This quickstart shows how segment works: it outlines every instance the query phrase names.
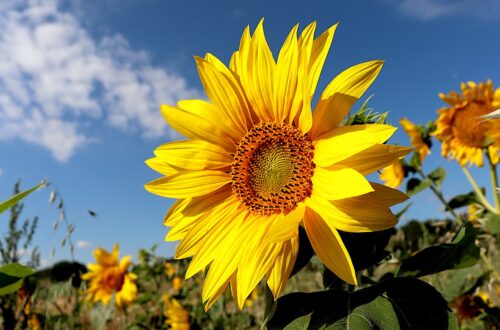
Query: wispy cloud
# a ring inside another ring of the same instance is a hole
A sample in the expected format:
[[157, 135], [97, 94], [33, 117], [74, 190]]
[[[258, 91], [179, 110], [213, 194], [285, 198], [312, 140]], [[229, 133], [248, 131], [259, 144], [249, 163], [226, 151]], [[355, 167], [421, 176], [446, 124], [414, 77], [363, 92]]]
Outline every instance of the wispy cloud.
[[92, 247], [93, 244], [91, 242], [83, 240], [79, 240], [76, 242], [76, 246], [81, 249], [86, 249]]
[[385, 3], [395, 6], [399, 11], [409, 16], [423, 20], [430, 20], [448, 16], [459, 16], [470, 17], [480, 19], [491, 19], [500, 17], [500, 1], [496, 0], [384, 0]]
[[160, 103], [175, 103], [178, 99], [199, 97], [199, 92], [189, 87], [184, 78], [177, 73], [152, 65], [146, 52], [134, 50], [122, 35], [106, 36], [99, 40], [93, 40], [74, 14], [62, 10], [57, 0], [19, 0], [0, 5], [0, 107], [0, 141], [17, 138], [46, 147], [58, 161], [67, 161], [78, 148], [92, 141], [93, 123], [102, 120], [112, 127], [128, 132], [135, 132], [144, 137], [157, 137], [166, 133], [166, 125], [162, 121], [158, 110]]

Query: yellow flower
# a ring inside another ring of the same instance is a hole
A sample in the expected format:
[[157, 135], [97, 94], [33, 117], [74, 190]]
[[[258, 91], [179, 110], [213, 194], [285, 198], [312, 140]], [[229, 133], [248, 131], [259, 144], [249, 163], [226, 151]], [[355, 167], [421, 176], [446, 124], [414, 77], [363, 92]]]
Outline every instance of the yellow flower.
[[416, 149], [420, 157], [420, 160], [423, 161], [430, 152], [428, 145], [424, 142], [417, 126], [406, 118], [400, 119], [400, 125], [402, 126], [406, 133], [410, 138], [411, 143]]
[[172, 329], [185, 330], [189, 330], [190, 328], [189, 314], [187, 310], [183, 308], [179, 301], [173, 298], [171, 298], [166, 294], [162, 295], [162, 300], [164, 304], [164, 316], [167, 318], [166, 323], [170, 326], [168, 327]]
[[87, 265], [89, 272], [82, 275], [82, 279], [89, 281], [88, 288], [85, 293], [87, 293], [86, 300], [94, 303], [100, 301], [105, 304], [108, 304], [113, 294], [116, 293], [115, 299], [117, 307], [122, 307], [131, 303], [136, 298], [137, 292], [137, 288], [135, 283], [136, 275], [127, 271], [131, 264], [131, 256], [125, 256], [119, 262], [119, 248], [116, 243], [111, 254], [102, 248], [95, 249], [93, 253], [97, 263], [95, 264], [90, 263]]
[[28, 329], [33, 330], [42, 330], [43, 328], [40, 321], [36, 315], [34, 314], [32, 314], [27, 321]]
[[170, 278], [174, 275], [176, 271], [175, 266], [174, 264], [170, 262], [166, 262], [165, 265], [165, 275], [169, 278]]
[[476, 205], [477, 204], [471, 203], [473, 204], [469, 204], [468, 209], [468, 211], [469, 221], [473, 222], [478, 220], [478, 209]]
[[400, 186], [404, 179], [404, 175], [405, 175], [403, 166], [402, 161], [398, 160], [388, 166], [384, 168], [379, 176], [380, 180], [384, 181], [387, 186], [394, 188]]
[[461, 87], [462, 91], [462, 95], [452, 91], [448, 95], [440, 94], [441, 99], [449, 104], [449, 107], [444, 107], [438, 110], [437, 129], [433, 134], [442, 142], [442, 156], [457, 160], [464, 167], [467, 163], [481, 167], [484, 163], [483, 156], [483, 150], [487, 151], [493, 163], [497, 163], [499, 159], [500, 141], [500, 123], [495, 120], [486, 120], [480, 117], [490, 113], [500, 106], [500, 87], [495, 92], [491, 79], [484, 83], [477, 84], [473, 82], [462, 83]]
[[176, 291], [180, 291], [182, 289], [183, 283], [182, 278], [179, 276], [177, 276], [173, 278], [172, 282], [172, 286]]
[[256, 287], [252, 292], [248, 298], [246, 299], [245, 303], [245, 307], [249, 307], [252, 306], [259, 297], [260, 293], [259, 287]]
[[212, 54], [196, 59], [200, 77], [210, 101], [198, 100], [182, 100], [175, 106], [164, 105], [160, 108], [167, 122], [189, 140], [164, 144], [155, 150], [155, 156], [146, 163], [165, 176], [145, 185], [148, 191], [169, 198], [178, 198], [165, 217], [164, 224], [171, 227], [166, 237], [168, 241], [181, 240], [175, 258], [193, 257], [186, 273], [186, 279], [209, 268], [203, 287], [202, 298], [207, 310], [229, 285], [240, 308], [264, 276], [276, 299], [282, 292], [293, 267], [298, 252], [298, 226], [304, 226], [313, 248], [324, 264], [342, 279], [353, 284], [357, 283], [351, 259], [337, 231], [358, 232], [379, 231], [393, 226], [398, 222], [389, 207], [406, 199], [405, 193], [368, 181], [364, 176], [392, 163], [413, 149], [384, 144], [397, 128], [388, 125], [376, 124], [341, 126], [343, 119], [377, 76], [384, 62], [378, 60], [361, 63], [341, 72], [323, 91], [313, 113], [310, 108], [313, 95], [337, 25], [333, 26], [314, 39], [315, 23], [308, 25], [297, 39], [297, 25], [290, 31], [276, 61], [267, 45], [261, 20], [252, 36], [248, 27], [244, 30], [239, 50], [234, 53], [228, 68]]

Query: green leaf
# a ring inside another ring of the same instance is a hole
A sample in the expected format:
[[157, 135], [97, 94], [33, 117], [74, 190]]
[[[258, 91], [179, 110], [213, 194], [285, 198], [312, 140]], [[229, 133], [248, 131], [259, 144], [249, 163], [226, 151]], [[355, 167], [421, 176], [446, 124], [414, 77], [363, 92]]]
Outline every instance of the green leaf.
[[34, 187], [23, 192], [21, 192], [0, 203], [0, 214], [4, 212], [16, 204], [21, 200], [30, 194], [37, 189], [46, 185], [46, 183], [43, 179], [39, 184]]
[[408, 196], [412, 196], [425, 189], [432, 185], [432, 181], [428, 179], [422, 180], [415, 178], [411, 178], [413, 179], [408, 180], [406, 190], [406, 192]]
[[[464, 194], [458, 195], [452, 198], [448, 203], [449, 206], [453, 209], [459, 208], [465, 206], [475, 203], [480, 203], [477, 198], [477, 196], [474, 191], [472, 191], [467, 194]], [[481, 188], [483, 195], [485, 194], [485, 189]]]
[[442, 167], [438, 167], [433, 171], [426, 176], [433, 182], [436, 187], [440, 187], [446, 176], [446, 172], [444, 168]]
[[0, 295], [3, 295], [15, 292], [20, 288], [23, 282], [24, 278], [34, 273], [35, 272], [32, 268], [15, 263], [11, 263], [0, 267]]
[[398, 220], [407, 212], [409, 208], [412, 204], [413, 203], [407, 203], [402, 209], [395, 214], [395, 215]]
[[310, 293], [294, 293], [283, 296], [277, 300], [275, 311], [267, 325], [268, 329], [285, 329], [289, 330], [308, 329], [354, 329], [358, 330], [371, 329], [458, 329], [456, 320], [448, 308], [446, 300], [430, 285], [417, 279], [409, 278], [393, 278], [381, 282], [376, 285], [350, 293], [340, 290], [332, 290]]
[[500, 234], [500, 215], [491, 213], [489, 213], [485, 221], [485, 229], [489, 232], [494, 235], [496, 235]]
[[398, 276], [407, 276], [418, 277], [437, 273], [445, 270], [465, 268], [476, 264], [480, 256], [479, 248], [475, 245], [476, 234], [474, 228], [470, 223], [466, 223], [465, 225], [461, 226], [458, 232], [450, 243], [446, 243], [432, 246], [421, 250], [411, 257], [403, 261], [397, 273]]

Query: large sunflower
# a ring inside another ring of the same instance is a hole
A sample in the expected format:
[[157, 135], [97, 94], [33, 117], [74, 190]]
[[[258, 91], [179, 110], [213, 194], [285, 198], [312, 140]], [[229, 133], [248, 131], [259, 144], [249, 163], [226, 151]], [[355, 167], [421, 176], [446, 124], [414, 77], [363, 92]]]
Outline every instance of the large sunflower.
[[442, 141], [442, 156], [457, 160], [462, 167], [469, 163], [480, 167], [484, 165], [483, 155], [483, 151], [487, 151], [490, 158], [495, 165], [499, 161], [500, 139], [498, 132], [500, 129], [500, 124], [492, 120], [485, 120], [479, 117], [490, 113], [500, 106], [500, 87], [495, 92], [491, 79], [486, 82], [477, 84], [473, 82], [463, 83], [461, 85], [462, 94], [452, 91], [447, 95], [443, 94], [439, 94], [440, 98], [449, 104], [449, 107], [444, 107], [438, 110], [437, 128], [433, 133], [438, 139]]
[[146, 184], [147, 191], [166, 197], [178, 199], [166, 215], [164, 224], [171, 227], [165, 240], [181, 240], [175, 258], [193, 257], [186, 274], [187, 279], [209, 267], [201, 296], [208, 309], [229, 284], [240, 308], [261, 279], [265, 277], [276, 299], [282, 292], [293, 267], [298, 249], [298, 226], [303, 225], [316, 253], [325, 265], [342, 279], [353, 284], [357, 283], [355, 272], [349, 255], [337, 231], [362, 232], [382, 230], [394, 226], [397, 220], [388, 207], [407, 199], [406, 195], [396, 190], [367, 181], [365, 175], [387, 166], [409, 152], [410, 148], [384, 144], [397, 128], [376, 124], [341, 126], [344, 117], [378, 75], [383, 63], [378, 60], [358, 64], [340, 73], [323, 91], [313, 113], [310, 108], [313, 95], [337, 25], [333, 26], [315, 39], [315, 22], [308, 25], [297, 39], [298, 25], [292, 29], [275, 60], [268, 46], [261, 21], [252, 36], [248, 27], [244, 30], [239, 49], [232, 56], [228, 67], [211, 54], [196, 59], [199, 75], [210, 101], [196, 100], [181, 100], [176, 106], [162, 105], [161, 111], [168, 123], [189, 140], [164, 144], [155, 150], [156, 157], [148, 160], [146, 164], [166, 176]]
[[96, 264], [88, 263], [89, 272], [82, 275], [82, 279], [89, 281], [88, 288], [86, 291], [86, 300], [90, 302], [96, 302], [100, 301], [107, 305], [115, 292], [115, 302], [118, 307], [123, 307], [129, 304], [135, 299], [137, 294], [136, 275], [127, 270], [132, 265], [131, 260], [131, 256], [125, 256], [119, 262], [119, 246], [115, 244], [111, 253], [102, 248], [97, 248], [93, 253], [97, 263]]

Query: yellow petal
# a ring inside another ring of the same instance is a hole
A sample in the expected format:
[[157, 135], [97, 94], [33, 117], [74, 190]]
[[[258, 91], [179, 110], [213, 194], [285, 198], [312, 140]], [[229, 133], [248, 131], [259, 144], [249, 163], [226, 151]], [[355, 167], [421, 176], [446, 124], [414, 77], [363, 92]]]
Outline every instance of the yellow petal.
[[221, 247], [223, 246], [222, 242], [225, 240], [229, 240], [234, 241], [238, 232], [235, 228], [239, 228], [241, 226], [247, 212], [235, 211], [235, 214], [229, 214], [228, 216], [220, 218], [219, 222], [211, 229], [209, 234], [207, 234], [200, 246], [198, 251], [191, 261], [185, 275], [186, 279], [189, 278], [203, 270], [208, 264], [214, 260], [216, 256], [221, 254]]
[[[229, 281], [225, 281], [221, 287], [211, 296], [208, 299], [205, 303], [205, 307], [204, 308], [205, 312], [206, 312], [210, 309], [220, 296], [221, 295], [224, 293], [229, 283], [227, 282]], [[189, 328], [190, 329], [185, 329], [187, 330], [191, 329]]]
[[252, 37], [250, 37], [249, 28], [245, 29], [241, 40], [239, 52], [239, 63], [236, 65], [237, 71], [246, 94], [252, 106], [252, 108], [262, 121], [273, 120], [272, 110], [272, 97], [274, 73], [276, 65], [272, 54], [265, 37], [263, 26], [263, 18], [259, 23]]
[[203, 303], [215, 296], [220, 291], [221, 287], [226, 286], [232, 276], [236, 271], [242, 256], [242, 238], [246, 238], [249, 234], [245, 230], [249, 226], [244, 223], [240, 228], [234, 240], [227, 239], [222, 242], [221, 249], [223, 253], [214, 260], [210, 266], [210, 268], [204, 282], [202, 293], [202, 297]]
[[367, 129], [367, 125], [355, 125], [351, 126], [346, 126], [335, 129], [324, 135], [318, 140], [314, 141], [314, 145], [315, 149], [314, 154], [314, 163], [320, 166], [329, 166], [345, 159], [371, 147], [378, 143], [377, 137]]
[[[180, 100], [177, 104], [178, 108], [194, 114], [205, 119], [207, 121], [214, 126], [220, 129], [224, 133], [224, 137], [229, 137], [230, 143], [234, 145], [238, 143], [242, 136], [242, 132], [240, 132], [234, 128], [232, 124], [227, 118], [223, 112], [216, 106], [208, 102], [203, 100], [192, 99], [190, 100]], [[221, 143], [215, 143], [218, 144], [223, 144]]]
[[176, 174], [169, 177], [163, 177], [152, 181], [145, 185], [145, 189], [152, 193], [165, 197], [174, 198], [186, 198], [204, 195], [210, 193], [231, 182], [231, 176], [225, 172], [214, 170], [205, 170], [201, 171], [187, 171]]
[[249, 127], [251, 127], [251, 123], [247, 122], [250, 116], [250, 114], [246, 98], [239, 84], [232, 75], [228, 75], [223, 72], [219, 71], [215, 65], [199, 57], [195, 57], [200, 77], [206, 92], [211, 101], [219, 108], [238, 133], [244, 134]]
[[366, 232], [379, 231], [393, 227], [398, 221], [384, 202], [372, 203], [373, 200], [362, 198], [366, 195], [351, 198], [333, 201], [328, 201], [313, 193], [313, 196], [307, 200], [306, 204], [310, 208], [316, 211], [330, 227], [333, 226], [340, 230], [348, 232]]
[[221, 147], [202, 140], [190, 140], [188, 141], [180, 141], [164, 144], [155, 150], [154, 152], [156, 156], [168, 164], [168, 165], [189, 170], [195, 170], [216, 169], [228, 166], [230, 165], [233, 159], [225, 149]]
[[120, 261], [119, 267], [122, 273], [125, 273], [130, 266], [132, 265], [131, 256], [124, 256]]
[[290, 32], [283, 45], [279, 54], [275, 72], [274, 83], [274, 105], [272, 109], [276, 121], [281, 122], [290, 114], [295, 98], [301, 98], [302, 96], [301, 92], [298, 88], [298, 57], [299, 57], [297, 41], [297, 33], [298, 25], [296, 25]]
[[180, 222], [183, 218], [182, 211], [186, 208], [184, 207], [188, 206], [191, 200], [192, 199], [188, 198], [186, 199], [179, 199], [172, 204], [164, 218], [163, 222], [164, 226], [170, 226], [170, 227], [174, 226]]
[[198, 218], [194, 225], [189, 230], [185, 237], [182, 240], [177, 248], [175, 255], [176, 260], [189, 257], [197, 253], [206, 240], [209, 238], [215, 226], [220, 226], [226, 218], [230, 218], [234, 216], [237, 208], [241, 204], [234, 198], [230, 198], [211, 209], [210, 211], [205, 213], [202, 217]]
[[365, 175], [369, 174], [388, 166], [398, 159], [402, 158], [413, 150], [414, 148], [391, 145], [377, 144], [337, 163], [337, 165], [341, 165], [352, 168]]
[[178, 172], [178, 170], [171, 166], [167, 164], [162, 160], [158, 158], [154, 157], [147, 160], [145, 162], [148, 166], [157, 172], [166, 176], [169, 176], [174, 174]]
[[310, 99], [313, 97], [322, 69], [330, 48], [338, 23], [332, 26], [317, 38], [313, 42], [311, 54], [309, 62], [309, 76], [308, 81], [309, 85]]
[[282, 243], [265, 243], [265, 235], [269, 226], [260, 216], [251, 216], [246, 221], [251, 224], [247, 234], [246, 241], [241, 247], [243, 251], [241, 262], [239, 263], [237, 272], [238, 294], [237, 302], [240, 309], [242, 309], [247, 298], [261, 280], [273, 265], [280, 250]]
[[314, 169], [314, 174], [312, 178], [314, 192], [326, 200], [334, 200], [347, 198], [366, 194], [373, 191], [373, 188], [364, 176], [352, 168], [334, 167], [330, 167], [330, 169], [326, 169], [319, 166]]
[[161, 105], [161, 111], [165, 119], [171, 127], [181, 134], [189, 138], [203, 140], [223, 147], [227, 150], [231, 152], [235, 150], [235, 145], [230, 136], [225, 133], [217, 124], [217, 120], [224, 123], [227, 119], [222, 119], [218, 116], [213, 116], [213, 112], [205, 112], [203, 116], [192, 112], [167, 105]]
[[316, 254], [327, 268], [337, 275], [341, 279], [351, 284], [357, 285], [356, 274], [349, 254], [342, 240], [335, 227], [332, 226], [322, 219], [322, 216], [311, 209], [307, 208], [305, 213], [304, 222], [304, 226], [312, 246]]
[[381, 184], [370, 182], [375, 191], [367, 195], [372, 196], [378, 200], [385, 203], [386, 205], [391, 206], [401, 203], [409, 198], [406, 194], [396, 189], [391, 188]]
[[266, 242], [281, 242], [292, 238], [297, 236], [298, 227], [303, 218], [305, 209], [305, 205], [301, 202], [295, 209], [286, 215], [281, 214], [273, 218], [266, 237]]
[[281, 250], [279, 252], [277, 257], [271, 270], [267, 276], [268, 280], [267, 281], [269, 287], [272, 292], [275, 300], [281, 295], [285, 288], [289, 277], [292, 271], [297, 257], [299, 245], [297, 236], [287, 241], [283, 242]]
[[334, 78], [326, 88], [320, 98], [313, 114], [313, 127], [311, 128], [310, 135], [312, 139], [316, 139], [317, 137], [338, 127], [353, 105], [364, 93], [375, 79], [382, 68], [383, 61], [378, 60], [376, 61], [364, 62], [347, 69]]
[[179, 203], [178, 205], [174, 205], [172, 212], [167, 213], [165, 222], [173, 226], [169, 231], [166, 237], [166, 241], [175, 241], [183, 238], [196, 222], [199, 219], [206, 216], [214, 208], [222, 203], [227, 202], [231, 197], [232, 193], [230, 189], [221, 189], [213, 193], [198, 197], [186, 199], [185, 202]]

